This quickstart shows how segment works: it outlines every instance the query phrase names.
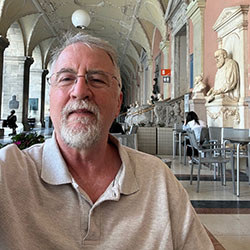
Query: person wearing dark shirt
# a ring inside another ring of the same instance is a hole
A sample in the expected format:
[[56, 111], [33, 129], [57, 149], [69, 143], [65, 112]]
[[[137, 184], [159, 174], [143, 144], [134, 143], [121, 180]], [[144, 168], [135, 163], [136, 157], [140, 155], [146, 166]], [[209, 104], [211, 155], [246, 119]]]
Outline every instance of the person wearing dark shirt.
[[11, 135], [16, 135], [16, 128], [18, 127], [16, 123], [17, 119], [17, 118], [15, 114], [15, 110], [12, 110], [10, 114], [7, 118], [7, 121], [8, 127], [12, 129], [12, 134], [8, 134]]

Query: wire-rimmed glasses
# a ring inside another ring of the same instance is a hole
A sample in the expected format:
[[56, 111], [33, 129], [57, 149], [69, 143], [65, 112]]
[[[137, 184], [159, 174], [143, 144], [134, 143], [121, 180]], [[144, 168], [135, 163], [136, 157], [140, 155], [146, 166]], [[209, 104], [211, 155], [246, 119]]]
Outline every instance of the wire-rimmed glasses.
[[97, 88], [105, 88], [110, 87], [112, 82], [115, 79], [118, 83], [119, 88], [121, 86], [119, 81], [117, 77], [110, 73], [99, 70], [91, 70], [87, 72], [83, 75], [77, 75], [77, 73], [69, 69], [63, 69], [51, 75], [51, 76], [47, 78], [47, 80], [50, 85], [62, 88], [71, 87], [78, 82], [79, 77], [84, 77], [86, 82], [90, 87]]

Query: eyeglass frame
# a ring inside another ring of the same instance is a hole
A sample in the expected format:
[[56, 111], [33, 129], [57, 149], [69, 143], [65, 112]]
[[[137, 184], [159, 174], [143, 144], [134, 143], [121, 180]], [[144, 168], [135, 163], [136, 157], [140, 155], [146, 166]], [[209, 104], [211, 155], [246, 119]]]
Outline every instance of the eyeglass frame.
[[[92, 70], [88, 71], [83, 75], [76, 75], [78, 74], [74, 71], [70, 69], [66, 69], [62, 70], [62, 68], [60, 71], [56, 72], [54, 72], [51, 76], [47, 77], [47, 81], [49, 85], [53, 86], [52, 82], [51, 84], [51, 79], [54, 75], [58, 75], [62, 73], [70, 73], [75, 75], [76, 77], [75, 81], [73, 82], [72, 86], [78, 82], [79, 77], [84, 77], [85, 80], [88, 85], [88, 74], [93, 74], [98, 73], [102, 74], [107, 75], [116, 80], [118, 83], [119, 88], [121, 88], [121, 84], [117, 77], [111, 73], [105, 71], [99, 70]], [[56, 86], [58, 85], [53, 85]]]

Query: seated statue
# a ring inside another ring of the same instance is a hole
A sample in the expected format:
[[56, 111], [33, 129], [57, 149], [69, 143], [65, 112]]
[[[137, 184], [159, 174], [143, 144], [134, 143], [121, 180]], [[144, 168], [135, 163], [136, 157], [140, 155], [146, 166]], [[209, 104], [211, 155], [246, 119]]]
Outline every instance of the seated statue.
[[193, 94], [193, 98], [197, 98], [202, 97], [204, 98], [204, 94], [203, 93], [206, 87], [206, 86], [203, 81], [203, 76], [202, 74], [197, 76], [196, 76], [194, 80], [194, 87], [192, 91]]
[[218, 49], [214, 54], [216, 62], [216, 65], [218, 69], [215, 78], [214, 87], [209, 90], [207, 94], [207, 100], [208, 102], [212, 102], [215, 98], [215, 96], [219, 96], [223, 98], [226, 97], [235, 102], [239, 101], [239, 85], [240, 81], [238, 65], [236, 61], [232, 59], [228, 58], [228, 55], [226, 50], [222, 49]]

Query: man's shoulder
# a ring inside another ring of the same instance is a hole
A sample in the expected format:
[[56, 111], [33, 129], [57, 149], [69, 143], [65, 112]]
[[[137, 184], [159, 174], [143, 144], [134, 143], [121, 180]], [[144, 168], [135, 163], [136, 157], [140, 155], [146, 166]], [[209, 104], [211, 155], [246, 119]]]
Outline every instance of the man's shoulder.
[[12, 143], [4, 147], [0, 150], [0, 164], [2, 165], [6, 164], [8, 165], [9, 163], [17, 165], [21, 164], [25, 165], [25, 162], [29, 162], [32, 161], [32, 162], [41, 160], [43, 144], [36, 144], [26, 149], [22, 150], [19, 149], [16, 144]]
[[0, 150], [0, 160], [5, 161], [9, 159], [14, 159], [23, 155], [23, 152], [18, 148], [16, 144], [12, 143], [12, 144], [7, 145]]

